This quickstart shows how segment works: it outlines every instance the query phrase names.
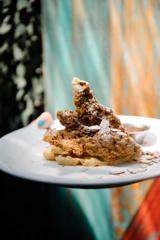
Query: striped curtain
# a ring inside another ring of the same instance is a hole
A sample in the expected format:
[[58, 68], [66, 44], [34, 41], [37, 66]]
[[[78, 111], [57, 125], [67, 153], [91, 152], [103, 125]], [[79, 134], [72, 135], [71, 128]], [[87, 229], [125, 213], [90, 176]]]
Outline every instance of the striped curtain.
[[[160, 85], [159, 81], [160, 65], [160, 2], [156, 0], [86, 0], [47, 0], [42, 2], [43, 37], [44, 55], [44, 72], [45, 86], [47, 95], [46, 100], [46, 109], [55, 114], [57, 110], [69, 108], [73, 108], [72, 97], [71, 80], [75, 76], [90, 82], [96, 96], [102, 103], [113, 108], [117, 114], [125, 114], [155, 117], [159, 116], [160, 112]], [[69, 191], [72, 197], [70, 199], [74, 209], [75, 203], [87, 220], [88, 224], [86, 227], [91, 228], [95, 239], [101, 240], [106, 239], [152, 239], [157, 239], [160, 229], [160, 225], [157, 220], [160, 215], [160, 210], [158, 206], [159, 192], [158, 194], [159, 180], [154, 181], [151, 180], [119, 188], [96, 190], [79, 190], [63, 189], [63, 191]], [[154, 207], [151, 209], [148, 205], [155, 196]]]
[[160, 3], [158, 0], [138, 1], [127, 0], [125, 1], [109, 1], [109, 6], [110, 12], [109, 16], [110, 22], [110, 28], [111, 70], [112, 92], [112, 97], [113, 107], [116, 112], [120, 114], [124, 113], [129, 114], [153, 117], [156, 117], [160, 112], [160, 37]]

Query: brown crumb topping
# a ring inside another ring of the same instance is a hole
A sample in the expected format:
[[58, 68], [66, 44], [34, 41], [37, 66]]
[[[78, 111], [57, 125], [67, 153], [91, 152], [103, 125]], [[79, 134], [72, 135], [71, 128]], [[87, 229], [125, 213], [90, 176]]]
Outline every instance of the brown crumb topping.
[[47, 130], [44, 136], [44, 140], [48, 142], [53, 146], [58, 147], [61, 151], [61, 155], [68, 156], [85, 158], [86, 157], [95, 157], [110, 164], [114, 164], [122, 162], [130, 161], [137, 158], [141, 155], [141, 150], [140, 146], [132, 139], [122, 125], [120, 121], [110, 108], [101, 105], [93, 95], [88, 83], [84, 81], [78, 79], [74, 79], [73, 82], [74, 99], [75, 109], [74, 111], [67, 110], [58, 112], [57, 116], [62, 125], [66, 127], [64, 128], [66, 129], [57, 131], [56, 129], [52, 129]]

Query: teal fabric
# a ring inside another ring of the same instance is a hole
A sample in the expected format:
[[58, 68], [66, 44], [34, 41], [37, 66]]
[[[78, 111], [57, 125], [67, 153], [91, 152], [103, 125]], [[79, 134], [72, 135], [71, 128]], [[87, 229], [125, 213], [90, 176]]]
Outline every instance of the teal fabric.
[[[58, 109], [73, 108], [71, 83], [72, 79], [76, 76], [89, 82], [90, 82], [95, 94], [102, 103], [105, 104], [110, 105], [110, 84], [109, 59], [108, 23], [107, 25], [108, 17], [108, 10], [107, 1], [102, 0], [101, 4], [97, 5], [96, 1], [79, 1], [84, 3], [85, 8], [83, 13], [79, 13], [78, 7], [73, 0], [61, 0], [57, 1], [53, 0], [42, 1], [43, 34], [44, 48], [44, 58], [45, 62], [44, 69], [45, 78], [46, 82], [47, 102], [46, 102], [48, 110], [55, 114]], [[92, 11], [92, 7], [94, 7], [94, 11]], [[83, 14], [83, 20], [81, 15], [81, 14]]]
[[110, 191], [106, 189], [96, 190], [86, 190], [80, 189], [82, 190], [70, 190], [72, 194], [74, 200], [80, 207], [80, 212], [84, 214], [88, 221], [88, 226], [85, 228], [89, 227], [91, 228], [94, 239], [100, 240], [105, 239], [114, 239], [114, 232], [112, 227], [113, 227], [111, 216], [111, 196]]
[[[61, 0], [57, 1], [51, 0], [42, 1], [43, 40], [44, 46], [44, 81], [46, 89], [46, 109], [52, 113], [55, 116], [56, 111], [64, 109], [73, 108], [72, 97], [72, 89], [71, 82], [74, 76], [76, 76], [89, 82], [97, 98], [104, 104], [110, 106], [110, 74], [109, 70], [108, 31], [108, 16], [108, 10], [107, 1], [102, 0], [100, 5], [97, 1], [83, 1], [84, 7], [82, 11], [82, 6], [74, 4], [74, 1], [68, 0]], [[71, 199], [73, 210], [80, 216], [81, 214], [87, 223], [86, 229], [91, 229], [94, 239], [99, 240], [105, 239], [106, 240], [114, 240], [114, 233], [112, 228], [111, 205], [111, 194], [110, 189], [97, 190], [71, 189], [60, 188], [65, 197], [66, 192], [69, 191], [71, 195]], [[65, 204], [69, 204], [64, 196]], [[85, 239], [84, 235], [81, 239]]]

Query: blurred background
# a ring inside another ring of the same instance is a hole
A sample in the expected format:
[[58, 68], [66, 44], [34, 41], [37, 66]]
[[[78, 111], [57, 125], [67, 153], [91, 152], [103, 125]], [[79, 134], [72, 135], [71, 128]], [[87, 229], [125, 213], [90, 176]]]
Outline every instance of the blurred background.
[[[76, 76], [89, 82], [96, 96], [101, 103], [110, 107], [118, 114], [134, 115], [159, 118], [160, 111], [160, 0], [154, 0], [44, 0], [5, 0], [0, 2], [0, 136], [27, 125], [45, 110], [50, 111], [56, 118], [56, 110], [73, 108], [71, 81]], [[2, 220], [1, 235], [5, 234], [6, 238], [11, 234], [18, 239], [94, 239], [98, 240], [127, 239], [160, 239], [160, 225], [159, 221], [160, 213], [159, 203], [160, 199], [159, 188], [159, 179], [146, 181], [119, 188], [95, 190], [60, 188], [50, 185], [20, 179], [0, 172], [0, 215]]]

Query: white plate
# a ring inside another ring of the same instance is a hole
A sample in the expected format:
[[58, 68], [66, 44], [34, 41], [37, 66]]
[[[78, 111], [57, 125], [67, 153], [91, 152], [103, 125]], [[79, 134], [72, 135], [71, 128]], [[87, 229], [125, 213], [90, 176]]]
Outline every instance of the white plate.
[[[128, 184], [160, 176], [160, 163], [154, 163], [144, 168], [137, 163], [133, 163], [117, 166], [90, 167], [78, 166], [62, 166], [53, 161], [48, 161], [44, 159], [42, 153], [44, 149], [48, 144], [41, 140], [45, 130], [38, 129], [35, 122], [26, 127], [8, 134], [0, 139], [0, 169], [10, 174], [27, 179], [71, 187], [82, 188], [93, 188], [114, 187]], [[149, 147], [144, 147], [150, 151], [160, 151], [160, 120], [148, 118], [129, 116], [119, 116], [122, 122], [141, 125], [146, 125], [150, 127], [149, 131], [153, 132], [157, 136], [157, 140], [155, 144]], [[56, 119], [53, 124], [58, 128], [58, 123]]]

